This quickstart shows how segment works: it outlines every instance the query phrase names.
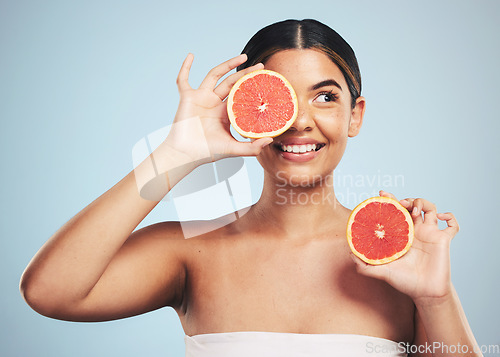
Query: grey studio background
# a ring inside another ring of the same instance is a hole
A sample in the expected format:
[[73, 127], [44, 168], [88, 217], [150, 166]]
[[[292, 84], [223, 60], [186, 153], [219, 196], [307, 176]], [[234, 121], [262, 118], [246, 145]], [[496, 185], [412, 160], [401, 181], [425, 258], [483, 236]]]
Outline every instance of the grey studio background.
[[[452, 245], [452, 277], [479, 345], [500, 344], [499, 272], [498, 189], [500, 119], [498, 114], [500, 70], [499, 26], [500, 2], [496, 1], [255, 1], [235, 4], [224, 1], [8, 1], [0, 0], [0, 104], [1, 161], [0, 264], [0, 356], [184, 356], [183, 332], [173, 309], [163, 309], [137, 317], [106, 323], [70, 323], [49, 319], [36, 314], [23, 301], [18, 291], [19, 276], [35, 252], [61, 225], [133, 169], [132, 148], [141, 139], [172, 122], [178, 99], [175, 79], [179, 68], [188, 51], [196, 55], [189, 82], [197, 86], [210, 68], [239, 53], [248, 39], [262, 26], [288, 18], [317, 18], [336, 29], [354, 48], [360, 64], [367, 110], [362, 134], [351, 140], [337, 174], [336, 189], [342, 202], [352, 209], [360, 200], [383, 188], [401, 197], [424, 197], [436, 203], [440, 211], [454, 211], [462, 228]], [[180, 217], [171, 201], [162, 202], [140, 226]], [[259, 198], [262, 172], [255, 159], [245, 158], [253, 202]], [[216, 201], [193, 201], [200, 213], [210, 213]]]

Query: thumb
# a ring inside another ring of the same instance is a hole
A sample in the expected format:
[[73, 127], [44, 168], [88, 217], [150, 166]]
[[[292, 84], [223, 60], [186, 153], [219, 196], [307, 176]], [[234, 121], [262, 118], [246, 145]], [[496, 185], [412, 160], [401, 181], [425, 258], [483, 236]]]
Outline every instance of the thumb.
[[349, 253], [354, 262], [356, 266], [356, 271], [360, 274], [365, 276], [382, 280], [386, 281], [390, 274], [390, 264], [376, 265], [372, 265], [368, 264], [357, 257], [353, 253]]
[[236, 156], [255, 156], [259, 155], [263, 148], [273, 142], [273, 138], [267, 137], [266, 138], [262, 138], [255, 140], [252, 142], [240, 142], [236, 143], [232, 149], [232, 154]]

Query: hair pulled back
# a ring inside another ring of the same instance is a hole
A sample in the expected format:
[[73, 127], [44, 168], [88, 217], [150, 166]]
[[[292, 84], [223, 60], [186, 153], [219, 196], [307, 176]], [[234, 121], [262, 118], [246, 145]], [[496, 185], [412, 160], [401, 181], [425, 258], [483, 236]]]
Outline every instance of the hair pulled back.
[[248, 60], [237, 68], [240, 70], [261, 62], [265, 64], [266, 60], [274, 54], [280, 51], [290, 49], [315, 49], [324, 53], [336, 64], [343, 74], [348, 86], [351, 96], [351, 105], [354, 107], [356, 100], [361, 94], [361, 76], [355, 54], [353, 50], [347, 42], [335, 31], [328, 26], [316, 20], [310, 19], [302, 20], [287, 20], [275, 23], [267, 26], [258, 31], [249, 41], [244, 48], [242, 52], [248, 56]]

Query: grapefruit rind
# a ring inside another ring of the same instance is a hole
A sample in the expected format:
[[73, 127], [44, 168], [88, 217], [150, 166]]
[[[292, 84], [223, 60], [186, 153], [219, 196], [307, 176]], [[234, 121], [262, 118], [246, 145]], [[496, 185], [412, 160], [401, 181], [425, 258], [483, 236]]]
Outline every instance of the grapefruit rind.
[[[292, 86], [284, 76], [274, 71], [262, 69], [250, 72], [239, 79], [232, 87], [228, 96], [227, 103], [227, 111], [230, 122], [233, 127], [241, 136], [254, 139], [266, 137], [275, 137], [280, 135], [291, 127], [298, 115], [298, 102], [296, 94]], [[288, 89], [294, 106], [294, 112], [291, 118], [286, 123], [284, 126], [277, 130], [259, 133], [246, 131], [241, 128], [236, 122], [236, 117], [232, 110], [234, 102], [234, 96], [241, 84], [250, 78], [261, 74], [265, 74], [278, 77]]]
[[[358, 204], [353, 210], [350, 215], [347, 226], [347, 238], [350, 249], [358, 258], [371, 265], [380, 265], [389, 263], [401, 257], [408, 252], [413, 242], [414, 236], [414, 227], [412, 218], [408, 210], [401, 205], [397, 200], [387, 197], [372, 197]], [[368, 258], [362, 253], [355, 248], [352, 242], [353, 237], [351, 229], [358, 212], [372, 202], [391, 203], [400, 211], [404, 214], [405, 219], [408, 224], [408, 242], [404, 248], [393, 255], [380, 259], [372, 259]]]

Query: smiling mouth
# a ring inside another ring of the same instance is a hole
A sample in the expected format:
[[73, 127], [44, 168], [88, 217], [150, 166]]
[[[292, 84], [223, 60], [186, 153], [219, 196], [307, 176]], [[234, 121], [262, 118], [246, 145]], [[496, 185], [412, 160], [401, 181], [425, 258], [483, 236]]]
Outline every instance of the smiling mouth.
[[283, 152], [287, 152], [297, 154], [301, 154], [309, 152], [318, 151], [327, 144], [322, 143], [314, 144], [290, 145], [286, 145], [278, 143], [274, 145], [277, 149]]

